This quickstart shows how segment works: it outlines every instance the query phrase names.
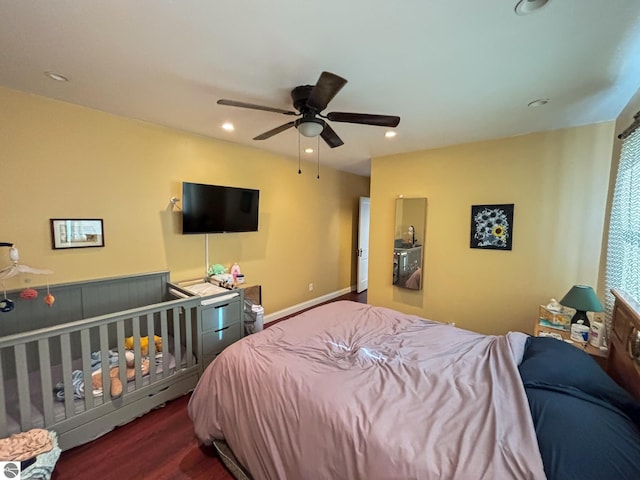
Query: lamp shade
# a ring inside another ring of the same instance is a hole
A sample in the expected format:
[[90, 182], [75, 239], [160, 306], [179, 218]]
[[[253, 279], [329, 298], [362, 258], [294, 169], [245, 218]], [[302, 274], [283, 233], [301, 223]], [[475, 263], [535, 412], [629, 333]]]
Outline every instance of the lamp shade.
[[567, 307], [573, 308], [579, 311], [585, 311], [599, 312], [603, 311], [602, 305], [591, 287], [583, 285], [575, 285], [570, 290], [561, 300], [560, 304]]

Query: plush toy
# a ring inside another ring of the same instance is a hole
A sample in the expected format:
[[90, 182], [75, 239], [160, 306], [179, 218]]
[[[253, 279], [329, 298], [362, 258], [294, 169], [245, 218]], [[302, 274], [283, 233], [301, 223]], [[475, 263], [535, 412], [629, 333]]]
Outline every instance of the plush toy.
[[[109, 376], [110, 374], [110, 394], [113, 399], [119, 398], [122, 394], [123, 389], [123, 385], [120, 379], [119, 366], [110, 367]], [[128, 351], [125, 353], [126, 363], [126, 373], [127, 381], [135, 380], [135, 364], [133, 352]], [[102, 369], [101, 368], [92, 373], [92, 387], [94, 392], [99, 391], [101, 392], [103, 388]], [[141, 366], [140, 369], [143, 376], [148, 374], [149, 370], [149, 362], [148, 358], [144, 358], [141, 362]]]
[[[140, 338], [140, 343], [141, 355], [144, 357], [148, 356], [148, 352], [149, 350], [148, 345], [149, 341], [149, 337], [145, 336]], [[154, 340], [156, 353], [157, 353], [162, 351], [162, 338], [154, 334]], [[132, 336], [130, 337], [126, 337], [124, 344], [127, 350], [134, 350], [134, 337]]]

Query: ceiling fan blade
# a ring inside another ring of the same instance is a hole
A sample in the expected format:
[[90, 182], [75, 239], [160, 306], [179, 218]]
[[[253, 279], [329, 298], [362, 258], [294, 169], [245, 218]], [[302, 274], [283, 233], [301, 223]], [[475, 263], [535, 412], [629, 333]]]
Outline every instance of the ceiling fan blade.
[[221, 105], [238, 107], [252, 109], [284, 114], [289, 115], [299, 115], [295, 112], [271, 107], [264, 106], [248, 103], [231, 100], [225, 99], [221, 99], [217, 101], [217, 104]]
[[319, 112], [325, 109], [328, 104], [347, 82], [347, 80], [335, 74], [324, 71], [320, 76], [317, 83], [313, 88], [307, 100], [307, 106]]
[[290, 128], [294, 126], [295, 122], [296, 121], [292, 121], [275, 128], [255, 137], [254, 136], [254, 140], [264, 140], [269, 138]]
[[325, 123], [324, 129], [321, 134], [321, 136], [326, 143], [332, 148], [334, 148], [343, 145], [344, 143], [334, 130], [333, 130], [329, 124]]
[[327, 114], [326, 118], [331, 121], [351, 123], [372, 125], [376, 126], [395, 127], [399, 124], [400, 120], [399, 116], [380, 115], [342, 112], [331, 112]]

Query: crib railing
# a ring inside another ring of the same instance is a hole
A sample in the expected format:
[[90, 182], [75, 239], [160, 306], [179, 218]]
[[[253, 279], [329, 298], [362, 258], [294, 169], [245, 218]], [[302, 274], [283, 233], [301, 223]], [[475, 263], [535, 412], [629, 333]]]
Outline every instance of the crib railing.
[[[154, 384], [197, 366], [197, 323], [199, 298], [176, 300], [72, 322], [0, 338], [0, 438], [15, 432], [17, 422], [20, 432], [35, 428], [52, 428], [62, 423], [79, 424], [87, 419], [74, 421], [79, 416], [96, 409], [116, 408], [111, 403], [126, 405], [144, 385]], [[133, 336], [135, 377], [128, 382], [124, 344], [126, 336]], [[111, 398], [111, 358], [117, 358], [118, 377], [123, 386], [122, 394], [115, 399]], [[92, 373], [96, 370], [95, 358], [98, 351], [101, 360], [99, 368], [102, 373], [102, 394], [94, 394], [91, 384]], [[148, 374], [143, 376], [142, 366], [143, 358], [140, 343], [142, 336], [149, 336], [148, 351], [149, 366]], [[162, 355], [156, 363], [156, 349], [153, 339], [155, 334], [162, 338]], [[83, 399], [73, 381], [81, 375], [85, 382]], [[63, 398], [63, 410], [54, 392], [57, 388]]]

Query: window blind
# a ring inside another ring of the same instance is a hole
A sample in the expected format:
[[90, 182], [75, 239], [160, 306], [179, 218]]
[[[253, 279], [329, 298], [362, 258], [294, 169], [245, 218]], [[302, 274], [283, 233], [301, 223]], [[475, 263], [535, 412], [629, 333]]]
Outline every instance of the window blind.
[[636, 129], [623, 142], [613, 198], [608, 237], [608, 244], [605, 280], [606, 291], [605, 304], [607, 331], [610, 331], [611, 318], [613, 310], [614, 298], [609, 289], [613, 288], [625, 291], [640, 302], [640, 129]]

